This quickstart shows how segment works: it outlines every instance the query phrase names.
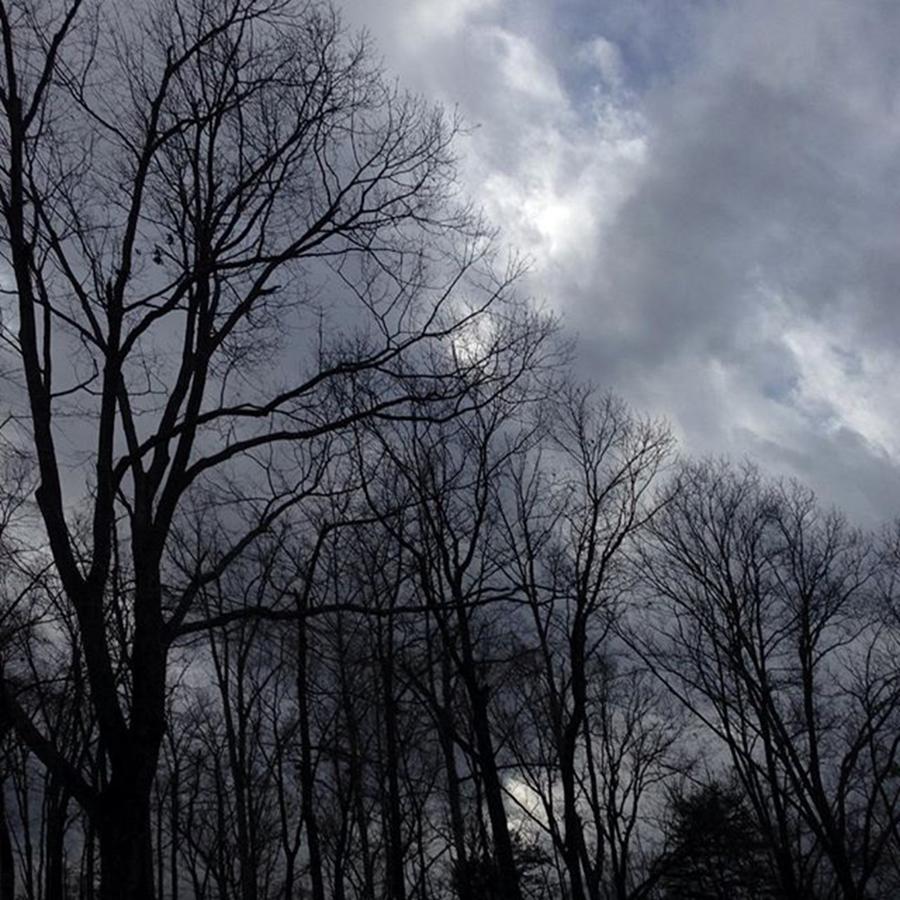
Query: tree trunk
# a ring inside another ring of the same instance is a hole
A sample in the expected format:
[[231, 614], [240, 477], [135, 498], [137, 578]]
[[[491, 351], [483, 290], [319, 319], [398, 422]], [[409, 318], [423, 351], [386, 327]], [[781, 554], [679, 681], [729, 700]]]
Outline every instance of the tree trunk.
[[45, 900], [62, 900], [65, 896], [65, 869], [64, 865], [65, 829], [69, 798], [51, 774], [48, 780], [48, 789], [45, 837]]
[[15, 900], [15, 872], [12, 842], [7, 818], [5, 798], [5, 785], [0, 781], [0, 900]]
[[469, 684], [470, 699], [472, 706], [472, 722], [493, 841], [493, 848], [498, 872], [502, 883], [499, 887], [505, 900], [522, 900], [518, 872], [503, 799], [502, 783], [497, 769], [495, 752], [491, 735], [487, 706], [487, 689], [475, 682], [473, 677]]
[[[473, 900], [470, 884], [468, 854], [466, 844], [465, 822], [460, 787], [460, 777], [457, 769], [455, 747], [456, 727], [453, 716], [453, 692], [451, 680], [450, 662], [447, 654], [441, 654], [440, 658], [441, 690], [437, 723], [438, 736], [444, 760], [447, 780], [447, 802], [449, 809], [456, 868], [456, 890], [460, 900]], [[429, 658], [430, 670], [434, 666], [429, 647]], [[436, 685], [431, 688], [436, 692]]]
[[170, 785], [170, 878], [170, 900], [178, 900], [179, 894], [178, 859], [180, 828], [180, 762], [177, 757], [175, 747], [173, 747], [173, 767]]
[[584, 607], [580, 602], [574, 622], [570, 639], [570, 650], [572, 710], [560, 733], [560, 771], [559, 775], [563, 790], [564, 822], [564, 856], [569, 875], [571, 896], [572, 900], [586, 900], [582, 875], [582, 853], [583, 825], [577, 808], [576, 783], [576, 755], [578, 734], [585, 719], [586, 699], [586, 681], [585, 670], [587, 622]]
[[493, 841], [493, 853], [501, 883], [498, 887], [504, 900], [522, 900], [518, 871], [504, 803], [502, 782], [497, 767], [497, 760], [491, 732], [489, 709], [489, 687], [479, 679], [465, 605], [457, 590], [455, 598], [457, 603], [457, 616], [461, 646], [460, 672], [468, 694], [471, 707], [472, 726]]
[[585, 900], [586, 896], [583, 883], [581, 865], [582, 856], [580, 841], [582, 834], [582, 824], [578, 813], [575, 791], [575, 782], [574, 761], [567, 752], [561, 760], [561, 780], [563, 788], [564, 824], [564, 842], [563, 853], [569, 877], [571, 900]]
[[394, 634], [393, 621], [390, 617], [386, 624], [386, 635], [379, 630], [378, 637], [382, 685], [382, 700], [384, 708], [385, 757], [382, 777], [387, 779], [385, 854], [386, 858], [386, 897], [390, 900], [406, 900], [406, 889], [403, 836], [403, 828], [399, 776], [401, 766], [398, 742], [398, 720], [397, 702], [394, 692]]
[[95, 900], [95, 878], [96, 834], [95, 825], [88, 816], [84, 814], [84, 826], [85, 844], [82, 852], [80, 885], [79, 890], [79, 900]]
[[[324, 876], [317, 818], [315, 807], [315, 767], [310, 725], [310, 713], [308, 699], [308, 644], [307, 625], [305, 617], [301, 615], [298, 620], [297, 696], [301, 743], [300, 752], [301, 810], [306, 830], [310, 883], [312, 900], [325, 900]], [[300, 607], [305, 614], [305, 607]]]
[[151, 810], [150, 799], [137, 786], [126, 783], [116, 789], [111, 785], [103, 797], [100, 818], [98, 825], [101, 865], [100, 900], [155, 900], [153, 869]]

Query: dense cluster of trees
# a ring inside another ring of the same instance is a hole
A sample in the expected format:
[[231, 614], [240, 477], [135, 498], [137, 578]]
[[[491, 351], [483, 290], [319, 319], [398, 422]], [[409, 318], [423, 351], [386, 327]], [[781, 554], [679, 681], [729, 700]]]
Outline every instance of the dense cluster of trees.
[[0, 0], [0, 188], [5, 406], [0, 474], [0, 900], [83, 898], [484, 900], [896, 896], [900, 888], [900, 702], [895, 585], [900, 566], [896, 538], [860, 534], [798, 487], [767, 481], [749, 467], [678, 461], [667, 430], [573, 380], [554, 322], [515, 297], [519, 267], [501, 256], [490, 228], [456, 196], [452, 120], [387, 83], [326, 3], [279, 0], [165, 0], [138, 12], [76, 0]]

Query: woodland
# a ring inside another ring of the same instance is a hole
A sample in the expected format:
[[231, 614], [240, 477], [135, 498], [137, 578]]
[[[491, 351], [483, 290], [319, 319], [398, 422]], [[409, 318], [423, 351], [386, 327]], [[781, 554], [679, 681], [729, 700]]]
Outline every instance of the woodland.
[[0, 0], [0, 422], [0, 900], [450, 900], [675, 900], [679, 898], [890, 898], [900, 896], [900, 669], [898, 665], [898, 531], [863, 532], [801, 485], [768, 477], [751, 465], [680, 456], [667, 427], [577, 378], [564, 326], [522, 295], [523, 264], [459, 188], [456, 119], [395, 85], [366, 41], [346, 30], [333, 6], [298, 0], [158, 0], [139, 6], [78, 0]]

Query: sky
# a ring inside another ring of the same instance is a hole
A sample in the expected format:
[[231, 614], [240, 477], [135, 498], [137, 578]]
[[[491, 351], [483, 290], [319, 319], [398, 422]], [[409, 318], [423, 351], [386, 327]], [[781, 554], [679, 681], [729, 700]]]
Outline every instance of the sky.
[[559, 313], [566, 333], [577, 337], [577, 368], [582, 377], [625, 398], [641, 414], [666, 417], [686, 454], [748, 458], [777, 476], [798, 478], [861, 525], [874, 526], [900, 516], [900, 82], [900, 4], [885, 0], [383, 0], [345, 0], [342, 13], [349, 28], [367, 30], [386, 68], [404, 86], [461, 114], [470, 131], [459, 143], [464, 188], [502, 230], [503, 239], [529, 256], [533, 264], [525, 289], [541, 304]]

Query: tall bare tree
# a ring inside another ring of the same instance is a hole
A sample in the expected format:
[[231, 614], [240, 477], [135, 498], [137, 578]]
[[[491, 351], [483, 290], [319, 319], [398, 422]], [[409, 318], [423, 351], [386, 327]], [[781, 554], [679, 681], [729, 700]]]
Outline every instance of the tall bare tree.
[[[364, 43], [347, 39], [328, 3], [273, 0], [164, 0], [140, 9], [75, 0], [4, 0], [0, 5], [0, 198], [2, 254], [14, 278], [16, 334], [3, 332], [22, 362], [31, 440], [40, 480], [37, 501], [56, 575], [74, 614], [108, 777], [92, 784], [37, 727], [11, 689], [3, 692], [4, 710], [23, 739], [88, 814], [99, 836], [103, 898], [151, 898], [153, 891], [150, 800], [165, 724], [168, 649], [192, 617], [197, 595], [293, 504], [307, 473], [289, 448], [367, 417], [421, 415], [435, 398], [463, 407], [474, 381], [499, 387], [507, 373], [489, 328], [454, 354], [452, 337], [504, 294], [513, 272], [492, 273], [488, 235], [475, 217], [453, 205], [452, 122], [387, 84], [370, 64]], [[182, 581], [171, 580], [165, 563], [172, 529], [190, 498], [192, 511], [231, 504], [232, 541]], [[120, 555], [132, 577], [123, 591], [112, 577]], [[87, 546], [76, 548], [75, 516], [87, 521]]]
[[630, 897], [636, 867], [630, 856], [637, 841], [637, 821], [645, 788], [664, 773], [667, 751], [678, 736], [674, 721], [661, 728], [653, 710], [652, 691], [631, 672], [616, 672], [613, 630], [630, 579], [625, 552], [640, 536], [658, 508], [652, 487], [671, 450], [671, 438], [660, 424], [638, 420], [616, 397], [596, 397], [586, 388], [570, 386], [552, 407], [552, 424], [540, 452], [524, 458], [513, 471], [504, 520], [509, 548], [510, 575], [529, 611], [528, 635], [539, 686], [530, 699], [520, 698], [521, 713], [533, 719], [529, 730], [542, 747], [530, 762], [527, 749], [521, 761], [525, 776], [543, 800], [543, 817], [565, 865], [572, 900]]

